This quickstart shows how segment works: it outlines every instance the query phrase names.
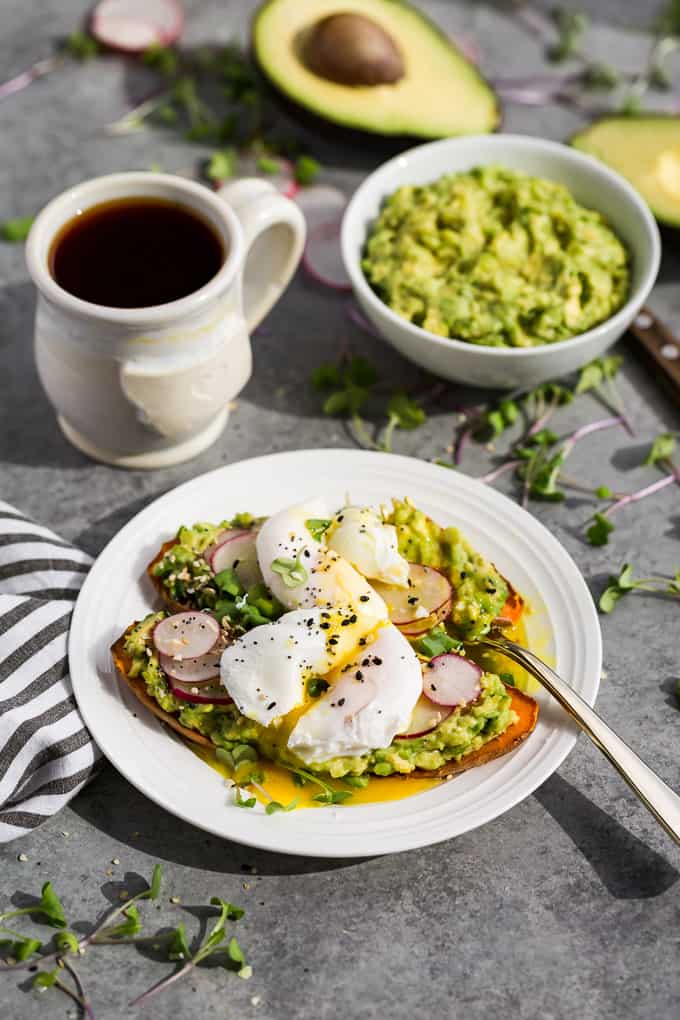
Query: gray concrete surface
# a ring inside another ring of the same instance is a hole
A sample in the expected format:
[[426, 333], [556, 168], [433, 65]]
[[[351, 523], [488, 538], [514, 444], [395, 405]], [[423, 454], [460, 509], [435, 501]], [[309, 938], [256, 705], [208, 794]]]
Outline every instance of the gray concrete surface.
[[[583, 738], [565, 764], [539, 791], [504, 817], [452, 842], [394, 857], [333, 863], [259, 853], [208, 837], [148, 802], [109, 766], [60, 816], [25, 840], [2, 849], [1, 904], [36, 890], [50, 877], [77, 920], [91, 919], [120, 890], [162, 860], [167, 880], [162, 903], [147, 914], [160, 925], [184, 919], [193, 932], [200, 922], [168, 898], [197, 906], [216, 894], [242, 904], [248, 910], [239, 934], [255, 972], [249, 983], [214, 968], [196, 975], [145, 1009], [150, 1020], [170, 1015], [301, 1020], [503, 1016], [519, 1020], [672, 1019], [680, 1008], [678, 872], [680, 855], [594, 748]], [[412, 379], [412, 370], [384, 345], [359, 333], [345, 318], [342, 301], [299, 276], [256, 340], [256, 370], [221, 441], [195, 462], [153, 473], [126, 473], [90, 463], [64, 442], [36, 379], [30, 345], [33, 298], [20, 246], [0, 245], [0, 358], [0, 495], [96, 552], [141, 506], [178, 483], [221, 464], [276, 450], [350, 444], [340, 425], [322, 417], [306, 383], [310, 365], [333, 356], [344, 339], [374, 358], [391, 381]], [[160, 163], [168, 170], [183, 170], [207, 151], [154, 130], [115, 140], [100, 130], [146, 87], [141, 73], [112, 58], [83, 67], [69, 67], [0, 105], [0, 217], [31, 213], [68, 184], [99, 173]], [[598, 704], [603, 714], [671, 784], [680, 789], [680, 715], [671, 692], [680, 671], [677, 604], [632, 596], [603, 621], [606, 672]], [[534, 511], [572, 553], [596, 594], [609, 572], [627, 560], [649, 573], [680, 564], [678, 491], [669, 491], [622, 514], [609, 547], [592, 549], [580, 537], [589, 506], [579, 498]], [[643, 443], [661, 428], [678, 428], [680, 419], [626, 342], [623, 393], [640, 438], [632, 442], [610, 431], [577, 449], [569, 472], [628, 490], [651, 476], [639, 464]], [[3, 1], [1, 76], [12, 74], [49, 52], [53, 38], [68, 33], [84, 11], [82, 0]], [[477, 38], [485, 67], [491, 74], [542, 66], [536, 44], [502, 16], [479, 4], [423, 3], [447, 29]], [[125, 1016], [127, 999], [165, 974], [168, 967], [131, 948], [93, 952], [81, 963], [101, 1019]], [[252, 2], [206, 0], [190, 4], [187, 37], [195, 42], [244, 35]], [[398, 449], [425, 457], [439, 454], [450, 440], [455, 404], [475, 397], [451, 387], [420, 432], [398, 437]], [[351, 189], [382, 156], [378, 147], [349, 150], [310, 138], [310, 145], [327, 163], [325, 178]], [[38, 998], [10, 975], [2, 983], [3, 1017], [64, 1017], [73, 1009], [53, 991]], [[506, 127], [562, 139], [580, 123], [571, 112], [508, 108]], [[679, 259], [668, 239], [653, 306], [680, 330]], [[603, 51], [643, 60], [644, 38], [600, 25], [593, 35]], [[658, 5], [592, 2], [589, 8], [608, 22], [645, 24]], [[565, 426], [598, 414], [597, 405], [586, 398], [562, 417]], [[481, 474], [489, 456], [473, 447], [464, 468]]]

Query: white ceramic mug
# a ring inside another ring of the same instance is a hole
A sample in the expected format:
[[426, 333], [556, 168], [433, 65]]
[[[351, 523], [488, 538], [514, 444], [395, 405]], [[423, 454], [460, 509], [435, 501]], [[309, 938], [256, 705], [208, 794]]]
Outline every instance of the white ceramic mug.
[[[299, 208], [262, 179], [243, 179], [226, 185], [218, 192], [176, 176], [145, 172], [128, 172], [99, 177], [69, 189], [49, 203], [38, 216], [28, 237], [26, 254], [29, 271], [38, 290], [35, 329], [35, 354], [39, 377], [66, 436], [76, 447], [95, 459], [125, 467], [153, 468], [177, 463], [199, 454], [219, 437], [227, 421], [230, 403], [250, 378], [252, 359], [249, 334], [269, 311], [287, 285], [300, 259], [305, 239], [305, 220]], [[81, 212], [100, 203], [134, 196], [162, 198], [194, 211], [213, 226], [227, 254], [218, 274], [196, 292], [168, 304], [134, 309], [101, 306], [79, 299], [61, 288], [50, 273], [48, 252], [58, 231]]]

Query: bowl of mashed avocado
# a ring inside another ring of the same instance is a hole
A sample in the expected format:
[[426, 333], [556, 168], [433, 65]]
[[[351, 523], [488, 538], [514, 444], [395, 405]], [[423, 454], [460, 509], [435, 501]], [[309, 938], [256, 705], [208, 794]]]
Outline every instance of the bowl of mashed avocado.
[[386, 163], [364, 181], [347, 207], [342, 228], [342, 254], [357, 300], [380, 334], [409, 359], [442, 377], [482, 386], [511, 387], [536, 384], [564, 375], [603, 353], [624, 332], [647, 297], [658, 271], [660, 246], [657, 227], [646, 206], [621, 176], [565, 145], [525, 136], [490, 135], [445, 140], [417, 147]]

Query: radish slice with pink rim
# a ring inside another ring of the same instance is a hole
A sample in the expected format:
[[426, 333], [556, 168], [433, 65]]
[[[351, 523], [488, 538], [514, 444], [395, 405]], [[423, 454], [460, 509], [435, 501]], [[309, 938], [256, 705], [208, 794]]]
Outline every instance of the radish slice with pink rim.
[[144, 0], [143, 5], [137, 0], [100, 0], [92, 14], [90, 28], [92, 35], [102, 44], [110, 48], [130, 53], [140, 53], [153, 45], [170, 46], [180, 37], [184, 24], [184, 14], [177, 0]]
[[206, 654], [193, 658], [180, 659], [161, 653], [159, 659], [161, 667], [169, 678], [185, 683], [194, 684], [201, 684], [219, 678], [220, 668], [221, 651], [212, 651]]
[[423, 666], [423, 692], [428, 699], [437, 705], [455, 707], [466, 705], [477, 700], [481, 692], [482, 669], [475, 663], [466, 658], [454, 653], [447, 653], [436, 657]]
[[170, 690], [178, 699], [192, 703], [201, 704], [210, 704], [227, 705], [233, 703], [232, 699], [218, 680], [207, 682], [200, 685], [182, 682], [170, 679]]
[[214, 648], [221, 635], [220, 626], [211, 614], [195, 611], [184, 611], [165, 618], [156, 625], [153, 632], [153, 642], [156, 648], [162, 655], [179, 660], [192, 659], [205, 655]]
[[338, 189], [328, 186], [313, 186], [300, 191], [296, 198], [297, 203], [304, 213], [307, 225], [307, 241], [303, 258], [303, 266], [310, 277], [330, 288], [340, 291], [348, 291], [352, 289], [342, 261], [340, 243], [340, 225], [347, 202], [346, 196]]
[[394, 739], [413, 739], [423, 736], [432, 731], [453, 713], [453, 707], [435, 704], [422, 694], [413, 709], [408, 728], [402, 733], [397, 735]]
[[204, 556], [215, 575], [226, 569], [234, 569], [241, 584], [246, 588], [263, 581], [257, 558], [256, 547], [257, 530], [231, 530], [223, 532], [216, 543], [204, 552]]
[[452, 586], [444, 574], [434, 568], [425, 565], [409, 563], [409, 586], [404, 588], [373, 581], [372, 586], [384, 600], [388, 609], [390, 620], [405, 634], [412, 636], [424, 633], [446, 617], [450, 613], [452, 594]]

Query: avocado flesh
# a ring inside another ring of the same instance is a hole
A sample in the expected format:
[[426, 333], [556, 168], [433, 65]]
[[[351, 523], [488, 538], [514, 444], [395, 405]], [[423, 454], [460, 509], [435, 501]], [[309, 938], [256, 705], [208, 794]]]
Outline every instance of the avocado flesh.
[[633, 185], [647, 202], [656, 218], [661, 222], [675, 227], [680, 226], [680, 117], [669, 115], [642, 115], [634, 116], [607, 117], [597, 121], [571, 139], [571, 144], [578, 149], [595, 157], [617, 171]]
[[[259, 66], [275, 87], [287, 97], [317, 115], [347, 127], [385, 135], [408, 135], [429, 138], [488, 132], [499, 126], [500, 114], [496, 95], [476, 70], [440, 31], [411, 6], [398, 0], [269, 0], [258, 11], [253, 26], [253, 47]], [[321, 19], [342, 12], [359, 14], [372, 19], [390, 35], [403, 56], [405, 75], [395, 83], [367, 86], [348, 86], [319, 77], [306, 67], [300, 56], [305, 33]]]

